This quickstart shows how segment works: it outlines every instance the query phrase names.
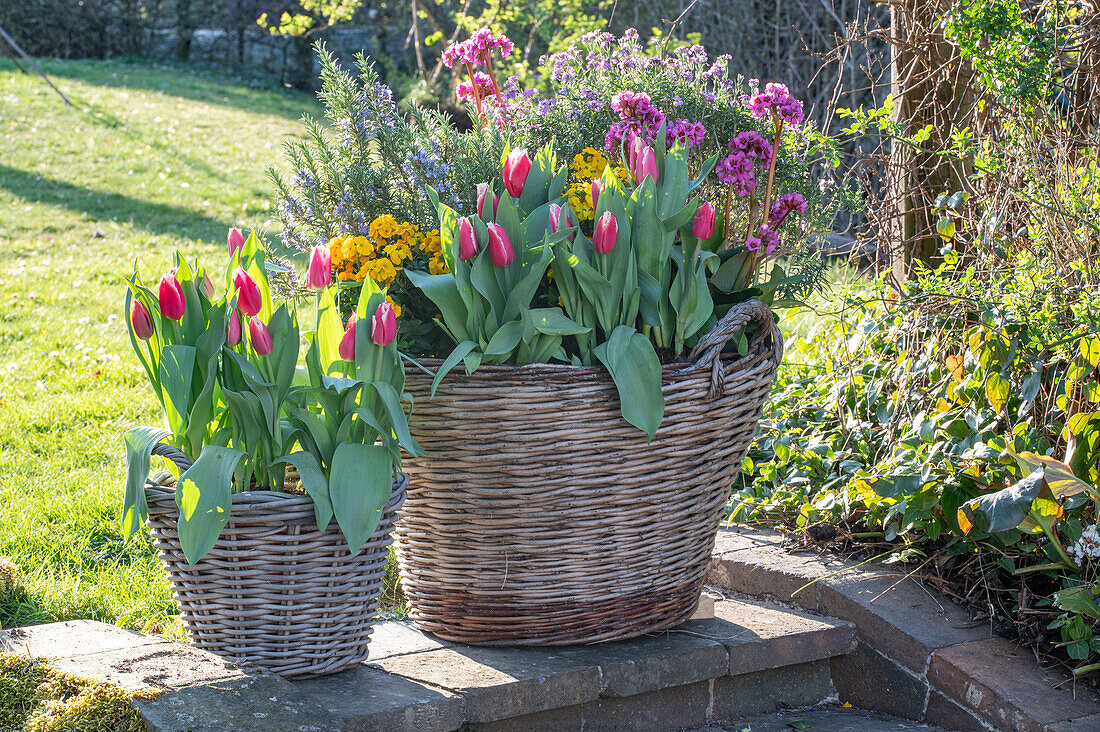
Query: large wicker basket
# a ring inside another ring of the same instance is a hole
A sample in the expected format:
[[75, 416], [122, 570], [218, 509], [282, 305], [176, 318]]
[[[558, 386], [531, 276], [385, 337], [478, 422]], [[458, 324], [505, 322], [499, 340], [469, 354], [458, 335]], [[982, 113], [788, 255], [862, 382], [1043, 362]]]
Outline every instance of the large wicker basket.
[[[418, 627], [447, 640], [484, 645], [559, 645], [622, 639], [673, 626], [687, 619], [694, 610], [733, 479], [747, 451], [782, 354], [782, 341], [768, 307], [755, 301], [737, 305], [700, 343], [689, 363], [664, 367], [665, 418], [652, 443], [621, 418], [619, 397], [609, 376], [600, 369], [553, 365], [514, 367], [484, 366], [469, 376], [457, 370], [444, 379], [434, 397], [430, 397], [430, 375], [410, 369], [406, 384], [416, 403], [409, 427], [428, 455], [405, 461], [411, 485], [397, 530], [397, 551], [411, 617]], [[720, 354], [727, 341], [753, 320], [757, 326], [748, 353], [740, 358]]]
[[[234, 493], [229, 521], [212, 550], [193, 566], [187, 563], [179, 542], [174, 488], [151, 481], [145, 485], [149, 509], [148, 527], [159, 555], [165, 565], [182, 620], [194, 645], [245, 664], [261, 667], [288, 678], [306, 678], [332, 673], [365, 660], [381, 593], [397, 511], [405, 500], [408, 477], [399, 477], [376, 531], [358, 553], [352, 556], [334, 520], [325, 532], [317, 530], [312, 500], [303, 495], [269, 491]], [[186, 468], [190, 461], [176, 449], [162, 445], [153, 450]]]

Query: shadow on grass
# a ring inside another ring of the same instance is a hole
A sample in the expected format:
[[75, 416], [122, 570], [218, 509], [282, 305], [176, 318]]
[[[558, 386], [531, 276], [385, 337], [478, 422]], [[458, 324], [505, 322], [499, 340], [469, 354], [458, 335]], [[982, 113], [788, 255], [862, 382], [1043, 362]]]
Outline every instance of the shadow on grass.
[[[320, 106], [309, 93], [287, 88], [268, 80], [209, 67], [178, 64], [157, 63], [142, 59], [80, 60], [76, 61], [40, 58], [36, 61], [74, 103], [78, 102], [60, 80], [71, 80], [97, 86], [150, 91], [215, 105], [223, 105], [253, 112], [273, 115], [296, 121], [306, 112], [320, 117]], [[0, 70], [18, 71], [8, 59], [0, 60]]]
[[174, 236], [183, 239], [202, 239], [208, 241], [217, 241], [224, 238], [232, 223], [204, 216], [191, 210], [165, 204], [155, 203], [115, 193], [86, 188], [0, 164], [0, 188], [27, 202], [51, 205], [82, 213], [98, 220], [113, 220], [139, 228], [151, 234]]

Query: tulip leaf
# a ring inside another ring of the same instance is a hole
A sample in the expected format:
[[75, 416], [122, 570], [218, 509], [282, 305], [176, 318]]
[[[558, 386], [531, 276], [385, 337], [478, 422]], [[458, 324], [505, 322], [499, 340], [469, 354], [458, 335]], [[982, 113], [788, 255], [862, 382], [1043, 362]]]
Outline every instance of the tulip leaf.
[[483, 352], [484, 356], [504, 356], [511, 353], [519, 343], [523, 333], [523, 320], [514, 320], [504, 324], [493, 334]]
[[460, 362], [478, 347], [478, 343], [468, 340], [459, 343], [451, 353], [443, 362], [437, 370], [432, 382], [430, 396], [434, 397], [437, 389], [443, 378]]
[[558, 336], [577, 335], [590, 332], [591, 328], [580, 325], [568, 317], [558, 308], [537, 308], [526, 311], [525, 317], [533, 330], [546, 335]]
[[459, 342], [471, 340], [467, 328], [468, 310], [456, 283], [456, 278], [450, 275], [432, 275], [414, 270], [406, 269], [405, 273], [414, 286], [421, 290], [438, 308], [451, 335]]
[[388, 450], [381, 446], [344, 442], [337, 447], [330, 467], [329, 490], [336, 519], [353, 554], [357, 553], [376, 531], [381, 518], [381, 512], [392, 494], [393, 466]]
[[123, 511], [122, 526], [127, 538], [140, 530], [148, 513], [145, 484], [150, 468], [151, 452], [154, 446], [170, 435], [169, 431], [162, 428], [144, 426], [130, 429], [125, 433], [123, 438], [127, 463], [127, 475]]
[[316, 344], [319, 362], [323, 374], [331, 373], [333, 366], [340, 361], [339, 350], [339, 345], [344, 333], [344, 326], [331, 289], [327, 288], [319, 293], [316, 329], [313, 337]]
[[405, 413], [398, 393], [390, 383], [382, 381], [378, 381], [370, 383], [378, 395], [389, 418], [390, 426], [402, 448], [413, 455], [422, 455], [423, 451], [414, 438], [410, 434]]
[[164, 396], [164, 406], [169, 427], [174, 435], [182, 435], [186, 432], [187, 417], [190, 412], [190, 400], [195, 359], [195, 347], [178, 344], [168, 344], [161, 350], [160, 380]]
[[236, 468], [246, 454], [241, 450], [221, 446], [209, 445], [204, 448], [192, 466], [181, 475], [176, 487], [176, 503], [179, 508], [178, 531], [181, 547], [188, 562], [192, 566], [208, 553], [215, 544], [230, 515], [232, 496], [231, 481]]
[[665, 404], [661, 390], [661, 365], [650, 340], [629, 326], [619, 325], [613, 332], [607, 342], [599, 345], [592, 352], [604, 364], [613, 379], [620, 398], [622, 414], [626, 421], [644, 431], [648, 441], [652, 439], [663, 418]]
[[299, 451], [277, 458], [277, 462], [286, 462], [294, 466], [297, 470], [301, 479], [302, 487], [314, 502], [315, 518], [318, 529], [324, 533], [333, 517], [333, 510], [328, 481], [320, 464], [313, 452]]

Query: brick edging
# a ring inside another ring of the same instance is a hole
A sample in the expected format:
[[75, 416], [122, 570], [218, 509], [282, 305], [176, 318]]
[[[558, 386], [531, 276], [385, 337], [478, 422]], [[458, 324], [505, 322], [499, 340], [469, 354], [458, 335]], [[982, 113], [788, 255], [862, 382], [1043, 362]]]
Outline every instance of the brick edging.
[[993, 634], [988, 626], [975, 626], [962, 608], [906, 575], [907, 570], [898, 565], [861, 564], [829, 555], [791, 554], [783, 548], [783, 535], [767, 530], [737, 527], [719, 532], [707, 582], [719, 588], [756, 597], [772, 599], [856, 624], [858, 644], [853, 653], [832, 660], [833, 681], [842, 699], [856, 706], [962, 731], [1060, 732], [1071, 729], [1099, 729], [1100, 695], [1052, 669], [1039, 668], [1031, 652]]

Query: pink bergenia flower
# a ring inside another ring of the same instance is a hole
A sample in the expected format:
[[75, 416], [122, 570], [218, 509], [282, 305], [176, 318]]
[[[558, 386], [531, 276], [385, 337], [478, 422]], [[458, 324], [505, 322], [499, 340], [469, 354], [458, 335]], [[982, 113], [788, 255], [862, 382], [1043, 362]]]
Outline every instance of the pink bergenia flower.
[[801, 124], [804, 118], [801, 101], [791, 96], [789, 90], [785, 85], [776, 83], [768, 83], [763, 92], [753, 94], [747, 101], [747, 106], [751, 114], [758, 119], [767, 115], [770, 111], [774, 110], [778, 117], [789, 124], [796, 125]]
[[629, 140], [635, 136], [643, 137], [650, 144], [665, 120], [665, 115], [651, 103], [649, 95], [643, 92], [635, 92], [627, 90], [618, 93], [613, 96], [611, 104], [613, 110], [619, 113], [620, 121], [612, 123], [605, 139], [606, 148], [611, 150], [622, 144], [624, 139]]
[[703, 142], [706, 132], [704, 125], [699, 122], [692, 122], [681, 118], [666, 127], [666, 147], [671, 149], [677, 141], [690, 148]]
[[652, 107], [651, 98], [647, 93], [627, 90], [616, 93], [611, 99], [611, 108], [618, 113], [623, 120], [639, 116]]
[[776, 201], [770, 213], [768, 226], [773, 230], [778, 229], [790, 213], [796, 211], [801, 214], [805, 214], [807, 210], [807, 205], [805, 199], [800, 193], [792, 192], [780, 196]]
[[459, 99], [470, 103], [474, 103], [479, 99], [484, 100], [493, 94], [494, 90], [491, 79], [486, 73], [480, 72], [476, 72], [473, 79], [467, 79], [459, 83], [457, 87], [457, 95]]
[[775, 251], [779, 245], [779, 237], [777, 232], [767, 226], [761, 226], [755, 234], [747, 238], [745, 242], [745, 247], [751, 251], [756, 251], [762, 248], [769, 254]]
[[753, 159], [760, 160], [765, 167], [770, 164], [773, 151], [773, 146], [758, 133], [754, 131], [743, 131], [731, 138], [728, 147], [729, 153], [740, 152]]
[[452, 45], [445, 50], [442, 57], [443, 62], [447, 67], [452, 68], [456, 62], [473, 66], [486, 64], [493, 49], [499, 49], [503, 58], [509, 55], [514, 51], [514, 43], [506, 36], [493, 34], [489, 28], [482, 28], [477, 31], [466, 40]]
[[755, 187], [755, 178], [752, 160], [743, 153], [736, 152], [729, 155], [718, 163], [715, 170], [718, 179], [727, 185], [733, 186], [735, 192], [741, 197], [746, 197], [752, 193]]

